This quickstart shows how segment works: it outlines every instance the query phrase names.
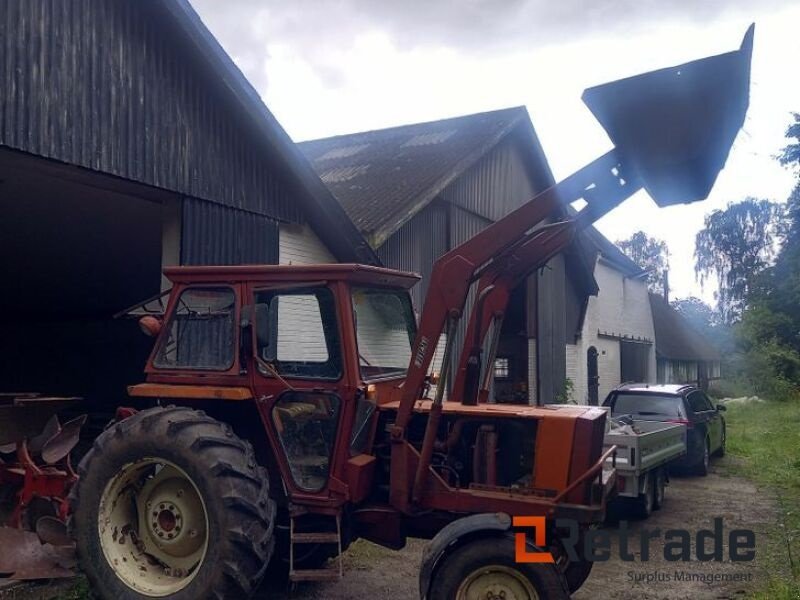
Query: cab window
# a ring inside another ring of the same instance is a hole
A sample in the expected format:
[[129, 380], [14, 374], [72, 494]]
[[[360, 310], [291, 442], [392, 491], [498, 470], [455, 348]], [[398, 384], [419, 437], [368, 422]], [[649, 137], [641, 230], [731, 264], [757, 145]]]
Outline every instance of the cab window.
[[254, 306], [257, 356], [262, 374], [270, 376], [273, 370], [282, 376], [332, 380], [339, 379], [342, 373], [340, 342], [336, 320], [334, 294], [326, 287], [307, 287], [294, 289], [262, 290], [256, 292]]
[[184, 369], [229, 370], [234, 363], [236, 334], [235, 319], [235, 295], [232, 289], [227, 288], [190, 288], [181, 293], [168, 326], [168, 330], [162, 341], [153, 363], [156, 368], [169, 369], [179, 368]]

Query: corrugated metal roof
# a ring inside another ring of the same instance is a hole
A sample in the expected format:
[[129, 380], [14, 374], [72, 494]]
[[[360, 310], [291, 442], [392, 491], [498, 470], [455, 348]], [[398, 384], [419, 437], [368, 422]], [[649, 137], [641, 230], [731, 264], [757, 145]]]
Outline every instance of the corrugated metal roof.
[[692, 329], [691, 325], [659, 295], [650, 293], [649, 297], [655, 332], [656, 353], [660, 357], [676, 360], [720, 361], [720, 354], [703, 335]]
[[312, 162], [314, 168], [342, 205], [359, 230], [367, 236], [373, 247], [377, 247], [434, 198], [451, 182], [482, 157], [519, 124], [530, 120], [524, 106], [505, 109], [429, 122], [345, 135], [299, 143], [299, 147]]

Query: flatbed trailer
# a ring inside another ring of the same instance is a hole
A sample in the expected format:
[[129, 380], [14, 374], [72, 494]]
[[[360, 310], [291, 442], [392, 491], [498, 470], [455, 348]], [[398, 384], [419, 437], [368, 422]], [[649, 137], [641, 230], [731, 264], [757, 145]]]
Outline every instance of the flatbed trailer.
[[665, 488], [668, 482], [668, 466], [674, 461], [684, 456], [687, 450], [685, 425], [652, 421], [634, 420], [626, 433], [624, 429], [612, 429], [604, 436], [604, 445], [606, 449], [616, 447], [617, 494], [619, 498], [635, 499], [639, 512], [645, 517], [663, 504]]

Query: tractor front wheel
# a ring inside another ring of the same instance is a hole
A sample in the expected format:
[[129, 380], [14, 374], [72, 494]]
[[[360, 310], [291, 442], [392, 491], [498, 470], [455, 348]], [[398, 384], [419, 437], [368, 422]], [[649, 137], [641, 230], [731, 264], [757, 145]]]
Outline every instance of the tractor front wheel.
[[569, 596], [564, 579], [553, 564], [516, 563], [515, 558], [515, 546], [513, 536], [497, 536], [476, 539], [465, 544], [444, 557], [434, 573], [428, 600], [568, 600]]
[[178, 406], [145, 410], [114, 425], [99, 436], [79, 467], [80, 478], [72, 493], [73, 533], [83, 568], [97, 594], [105, 599], [167, 597], [178, 600], [201, 598], [247, 598], [254, 592], [272, 555], [275, 503], [270, 499], [267, 473], [256, 464], [252, 446], [234, 435], [230, 427], [197, 411]]

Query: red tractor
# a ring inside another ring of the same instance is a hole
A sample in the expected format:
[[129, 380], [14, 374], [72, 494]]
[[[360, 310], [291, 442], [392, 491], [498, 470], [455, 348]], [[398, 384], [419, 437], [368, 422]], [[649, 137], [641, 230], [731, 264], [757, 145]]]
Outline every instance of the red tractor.
[[[258, 587], [269, 564], [285, 565], [291, 582], [341, 577], [341, 562], [328, 562], [359, 537], [397, 550], [411, 537], [430, 539], [420, 570], [420, 596], [437, 600], [484, 598], [567, 598], [588, 577], [592, 562], [570, 559], [555, 518], [570, 518], [584, 532], [602, 520], [616, 481], [609, 452], [603, 453], [605, 411], [587, 406], [540, 407], [493, 404], [489, 391], [495, 344], [491, 325], [502, 320], [510, 290], [569, 244], [579, 231], [644, 187], [660, 206], [705, 199], [743, 122], [748, 102], [752, 28], [739, 50], [588, 89], [583, 97], [615, 143], [615, 148], [437, 260], [418, 322], [408, 292], [419, 277], [409, 273], [363, 265], [176, 267], [164, 271], [173, 285], [163, 311], [141, 318], [142, 327], [157, 338], [146, 368], [146, 382], [128, 389], [140, 410], [122, 409], [78, 467], [79, 481], [72, 492], [73, 528], [82, 565], [96, 593], [105, 598], [246, 598]], [[546, 525], [530, 540], [513, 535], [512, 517], [543, 517]], [[543, 226], [541, 222], [580, 198], [587, 203], [576, 215]], [[446, 338], [441, 378], [430, 374], [432, 356], [442, 333]], [[463, 318], [468, 325], [464, 348], [455, 347], [456, 327]], [[519, 552], [540, 556], [549, 562], [516, 562]], [[470, 310], [464, 310], [470, 288], [476, 292]]]

